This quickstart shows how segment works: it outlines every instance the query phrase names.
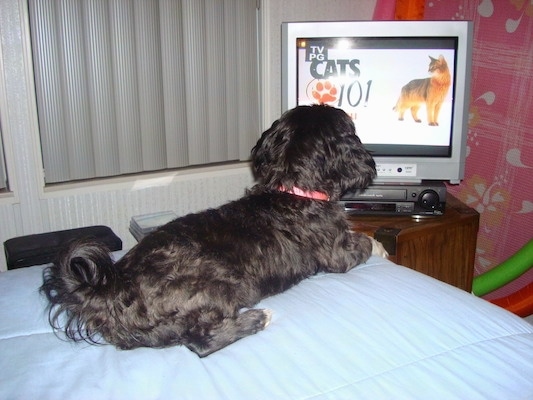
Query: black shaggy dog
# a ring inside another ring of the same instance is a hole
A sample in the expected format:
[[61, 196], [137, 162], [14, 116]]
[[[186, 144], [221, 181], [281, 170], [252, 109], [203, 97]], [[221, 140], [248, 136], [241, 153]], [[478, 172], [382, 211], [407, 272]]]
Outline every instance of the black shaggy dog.
[[68, 338], [96, 343], [102, 339], [122, 349], [184, 345], [202, 357], [265, 328], [272, 314], [267, 310], [251, 308], [263, 298], [279, 293], [320, 271], [342, 273], [367, 260], [372, 253], [386, 255], [382, 246], [364, 234], [351, 232], [344, 212], [337, 201], [345, 190], [368, 186], [375, 175], [375, 163], [356, 135], [353, 122], [342, 110], [323, 105], [297, 107], [287, 112], [266, 131], [252, 150], [252, 167], [258, 182], [244, 197], [218, 208], [179, 218], [161, 227], [143, 239], [115, 264], [106, 249], [95, 243], [73, 243], [61, 255], [58, 262], [46, 270], [42, 289], [50, 303], [50, 320], [55, 329], [64, 329]]

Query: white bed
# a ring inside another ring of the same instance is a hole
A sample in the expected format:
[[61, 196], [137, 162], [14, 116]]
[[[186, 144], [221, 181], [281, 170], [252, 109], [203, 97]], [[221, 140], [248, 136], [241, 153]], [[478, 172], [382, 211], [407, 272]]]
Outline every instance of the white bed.
[[512, 399], [533, 398], [533, 326], [512, 314], [470, 294], [411, 270], [375, 257], [346, 274], [320, 274], [279, 295], [263, 300], [259, 306], [273, 309], [273, 321], [266, 330], [241, 340], [203, 359], [183, 347], [121, 351], [107, 345], [97, 346], [63, 341], [56, 337], [48, 324], [44, 298], [37, 292], [42, 280], [42, 266], [18, 269], [0, 274], [0, 399], [296, 399]]

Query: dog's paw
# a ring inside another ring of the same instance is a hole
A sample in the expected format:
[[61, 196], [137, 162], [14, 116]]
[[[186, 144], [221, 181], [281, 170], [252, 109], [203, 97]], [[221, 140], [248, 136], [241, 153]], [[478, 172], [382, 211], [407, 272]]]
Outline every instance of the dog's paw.
[[222, 321], [215, 321], [216, 323], [204, 326], [203, 329], [190, 337], [184, 337], [182, 343], [199, 356], [204, 357], [247, 336], [254, 334], [266, 328], [270, 323], [272, 316], [272, 311], [265, 309], [249, 309], [233, 317], [224, 318]]
[[382, 243], [371, 237], [370, 237], [372, 244], [372, 255], [380, 256], [381, 257], [386, 258], [390, 255], [384, 247]]
[[271, 321], [272, 321], [272, 317], [273, 313], [271, 310], [267, 309], [264, 310], [265, 318], [265, 328], [270, 325]]
[[266, 328], [270, 324], [272, 317], [272, 311], [268, 309], [250, 309], [242, 313], [238, 318], [239, 324], [250, 334], [255, 333]]

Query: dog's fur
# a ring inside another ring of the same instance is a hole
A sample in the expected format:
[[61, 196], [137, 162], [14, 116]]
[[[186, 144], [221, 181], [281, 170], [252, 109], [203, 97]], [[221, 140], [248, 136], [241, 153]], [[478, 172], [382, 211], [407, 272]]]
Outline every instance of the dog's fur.
[[[319, 271], [342, 273], [367, 260], [373, 251], [383, 255], [384, 249], [365, 234], [351, 232], [344, 212], [337, 201], [345, 190], [368, 186], [375, 175], [375, 163], [356, 135], [353, 122], [342, 110], [322, 105], [298, 107], [287, 112], [266, 131], [252, 150], [252, 167], [258, 183], [243, 198], [218, 208], [179, 218], [163, 226], [146, 237], [117, 262], [113, 263], [106, 249], [95, 243], [73, 243], [61, 255], [58, 262], [46, 270], [42, 289], [50, 303], [50, 322], [57, 329], [64, 329], [68, 338], [98, 343], [102, 339], [122, 349], [184, 345], [202, 357], [263, 329], [270, 321], [270, 311], [250, 308], [263, 298], [283, 291]], [[293, 188], [326, 193], [330, 201], [307, 198], [283, 191]]]

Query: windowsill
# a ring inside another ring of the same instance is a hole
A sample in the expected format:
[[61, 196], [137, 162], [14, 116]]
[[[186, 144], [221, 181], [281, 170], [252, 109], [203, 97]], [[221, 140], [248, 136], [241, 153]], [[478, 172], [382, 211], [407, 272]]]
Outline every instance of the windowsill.
[[128, 190], [132, 191], [145, 189], [151, 187], [159, 187], [168, 185], [175, 182], [214, 176], [225, 176], [248, 172], [251, 174], [250, 166], [249, 162], [236, 162], [213, 165], [185, 168], [181, 169], [160, 171], [156, 172], [121, 176], [109, 178], [54, 184], [45, 186], [42, 193], [42, 198], [52, 198], [68, 195], [109, 191], [124, 190]]
[[13, 204], [17, 203], [18, 201], [17, 197], [16, 197], [14, 192], [6, 190], [2, 190], [1, 192], [0, 190], [0, 206], [4, 205]]

